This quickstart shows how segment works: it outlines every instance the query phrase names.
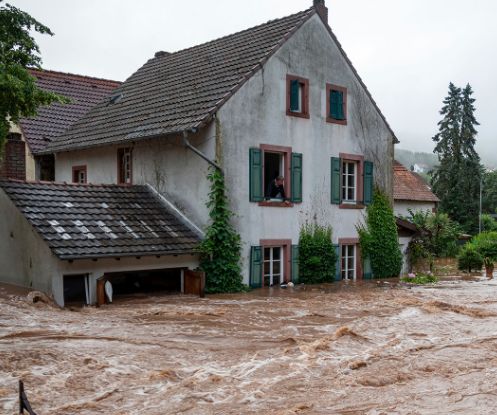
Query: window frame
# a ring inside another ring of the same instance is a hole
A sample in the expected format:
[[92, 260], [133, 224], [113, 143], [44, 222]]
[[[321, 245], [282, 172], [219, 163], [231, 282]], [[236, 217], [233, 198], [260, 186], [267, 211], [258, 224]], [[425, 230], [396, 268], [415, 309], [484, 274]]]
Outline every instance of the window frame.
[[[117, 183], [120, 185], [133, 185], [133, 147], [124, 147], [118, 149], [117, 154]], [[123, 158], [127, 154], [129, 154], [129, 184], [126, 180], [124, 176], [125, 172], [123, 170], [124, 167]]]
[[356, 199], [355, 202], [348, 201], [344, 202], [342, 199], [339, 205], [339, 208], [344, 209], [362, 209], [365, 207], [364, 200], [364, 155], [359, 155], [344, 153], [339, 153], [339, 157], [341, 161], [340, 166], [340, 194], [342, 197], [343, 187], [343, 163], [355, 163], [356, 167], [355, 172], [355, 182], [356, 186], [355, 195]]
[[[286, 115], [289, 116], [301, 118], [308, 119], [310, 118], [309, 105], [309, 80], [300, 76], [292, 75], [287, 74], [286, 79]], [[301, 105], [302, 111], [300, 112], [291, 111], [290, 107], [291, 99], [291, 81], [295, 81], [294, 80], [298, 81], [302, 88], [301, 101]]]
[[291, 251], [292, 241], [289, 239], [261, 239], [259, 245], [262, 250], [262, 287], [264, 287], [264, 280], [265, 276], [264, 269], [264, 252], [265, 248], [272, 248], [277, 247], [281, 248], [280, 261], [281, 271], [281, 275], [282, 283], [288, 283], [291, 279]]
[[[347, 88], [333, 84], [327, 83], [326, 86], [326, 122], [329, 123], [341, 125], [347, 125], [348, 116], [347, 107]], [[331, 117], [330, 95], [332, 90], [338, 91], [343, 93], [343, 109], [344, 119], [342, 120], [336, 119]]]
[[[361, 252], [358, 238], [339, 238], [339, 250], [340, 256], [339, 260], [340, 268], [340, 274], [341, 280], [355, 281], [363, 278], [362, 261], [361, 256]], [[349, 279], [351, 278], [345, 279], [343, 277], [343, 248], [346, 246], [354, 246], [354, 279]]]
[[[87, 170], [87, 166], [85, 165], [80, 165], [76, 166], [73, 166], [72, 169], [72, 183], [75, 184], [86, 184], [88, 181]], [[78, 172], [84, 172], [84, 180], [85, 181], [81, 182], [78, 180], [76, 180], [76, 174], [80, 173]]]
[[263, 188], [264, 198], [265, 198], [267, 188], [270, 183], [266, 183], [265, 176], [265, 153], [277, 153], [282, 155], [283, 170], [282, 174], [285, 180], [285, 192], [287, 197], [287, 201], [266, 200], [265, 199], [257, 204], [260, 206], [285, 207], [292, 207], [294, 203], [290, 201], [292, 188], [291, 177], [291, 163], [292, 147], [261, 144], [259, 147], [262, 153]]
[[[281, 246], [267, 246], [263, 248], [263, 276], [262, 274], [263, 282], [263, 286], [267, 276], [269, 279], [269, 286], [280, 285], [283, 281], [285, 268], [284, 259], [284, 248]], [[274, 269], [274, 265], [277, 261], [280, 265], [279, 272], [275, 276]], [[274, 259], [274, 252], [275, 248], [279, 250], [280, 255], [279, 259]], [[269, 264], [269, 274], [266, 274], [265, 269], [266, 262]], [[266, 250], [269, 250], [269, 258], [270, 259], [266, 260]], [[279, 280], [276, 282], [274, 281], [275, 277]]]

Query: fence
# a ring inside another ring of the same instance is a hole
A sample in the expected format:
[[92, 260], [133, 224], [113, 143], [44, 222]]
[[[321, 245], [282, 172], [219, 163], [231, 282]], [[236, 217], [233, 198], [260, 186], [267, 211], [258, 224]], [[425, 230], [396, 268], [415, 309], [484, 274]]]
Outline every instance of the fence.
[[25, 411], [30, 415], [37, 415], [32, 409], [25, 392], [24, 389], [24, 385], [22, 380], [19, 380], [19, 414], [25, 414], [24, 410]]

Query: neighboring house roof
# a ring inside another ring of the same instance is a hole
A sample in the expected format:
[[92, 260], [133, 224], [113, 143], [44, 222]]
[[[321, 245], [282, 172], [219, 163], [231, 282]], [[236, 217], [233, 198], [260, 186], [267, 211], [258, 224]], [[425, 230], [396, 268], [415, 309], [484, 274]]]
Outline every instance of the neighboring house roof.
[[424, 179], [416, 173], [410, 171], [397, 161], [394, 161], [393, 171], [394, 170], [393, 178], [394, 182], [394, 200], [399, 200], [425, 202], [439, 202], [438, 197], [432, 192], [430, 187], [426, 183]]
[[36, 153], [44, 149], [51, 140], [62, 133], [70, 126], [106, 97], [121, 84], [120, 82], [65, 73], [45, 70], [29, 69], [30, 74], [36, 78], [37, 86], [44, 90], [54, 92], [69, 98], [71, 102], [67, 104], [56, 103], [39, 108], [37, 116], [21, 119], [20, 126], [26, 140], [32, 152]]
[[74, 259], [131, 256], [161, 255], [191, 253], [195, 252], [200, 237], [189, 227], [147, 186], [97, 185], [82, 185], [32, 182], [4, 181], [0, 185], [8, 196], [48, 245], [56, 256], [62, 259]]
[[[66, 132], [49, 146], [48, 151], [57, 152], [168, 135], [201, 128], [211, 121], [214, 113], [249, 79], [262, 68], [264, 64], [286, 41], [300, 27], [311, 17], [318, 12], [313, 8], [279, 19], [203, 44], [173, 53], [159, 52], [121, 85], [115, 92], [113, 99], [98, 105]], [[360, 82], [371, 97], [331, 30], [326, 24], [330, 34]], [[392, 131], [393, 141], [397, 141]]]

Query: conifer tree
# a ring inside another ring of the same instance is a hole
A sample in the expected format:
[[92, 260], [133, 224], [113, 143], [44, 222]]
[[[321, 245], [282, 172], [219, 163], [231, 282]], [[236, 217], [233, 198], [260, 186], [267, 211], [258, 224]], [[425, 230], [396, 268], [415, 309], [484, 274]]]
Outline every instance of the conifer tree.
[[472, 96], [473, 92], [469, 84], [462, 90], [450, 82], [448, 95], [444, 101], [444, 105], [440, 113], [443, 117], [439, 124], [439, 132], [432, 138], [436, 144], [434, 152], [438, 157], [440, 164], [432, 179], [433, 190], [440, 199], [440, 210], [446, 213], [454, 220], [460, 223], [466, 232], [474, 233], [477, 229], [478, 219], [478, 197], [481, 172], [480, 160], [475, 148], [477, 132], [475, 128], [478, 124], [474, 115], [474, 104], [475, 100]]

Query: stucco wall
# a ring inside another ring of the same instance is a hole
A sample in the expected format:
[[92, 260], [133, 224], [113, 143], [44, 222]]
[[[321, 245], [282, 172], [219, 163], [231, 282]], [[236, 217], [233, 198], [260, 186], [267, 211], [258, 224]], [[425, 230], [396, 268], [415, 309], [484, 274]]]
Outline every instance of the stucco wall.
[[0, 189], [0, 234], [0, 281], [31, 288], [53, 294], [61, 289], [61, 282], [59, 278], [59, 263], [46, 244], [7, 196], [4, 191]]
[[[305, 222], [315, 220], [321, 224], [333, 225], [333, 239], [357, 237], [356, 226], [361, 220], [365, 210], [346, 210], [330, 203], [330, 158], [339, 156], [340, 152], [361, 155], [374, 162], [376, 182], [391, 195], [393, 146], [391, 134], [364, 93], [318, 16], [314, 16], [268, 61], [263, 70], [258, 73], [229, 100], [219, 111], [224, 141], [224, 163], [231, 202], [237, 215], [235, 220], [243, 240], [244, 279], [248, 281], [249, 245], [259, 245], [260, 239], [291, 239], [294, 244], [298, 243], [300, 226]], [[303, 202], [291, 208], [263, 207], [249, 201], [249, 149], [262, 144], [291, 146], [293, 152], [303, 153]], [[310, 80], [310, 119], [286, 116], [286, 74], [301, 76]], [[326, 82], [348, 88], [348, 122], [345, 126], [325, 122], [326, 106]]]
[[407, 209], [411, 209], [413, 211], [427, 211], [432, 212], [435, 207], [436, 207], [436, 203], [432, 202], [427, 202], [405, 201], [397, 201], [397, 199], [394, 203], [394, 211], [397, 216], [409, 217], [410, 215]]

